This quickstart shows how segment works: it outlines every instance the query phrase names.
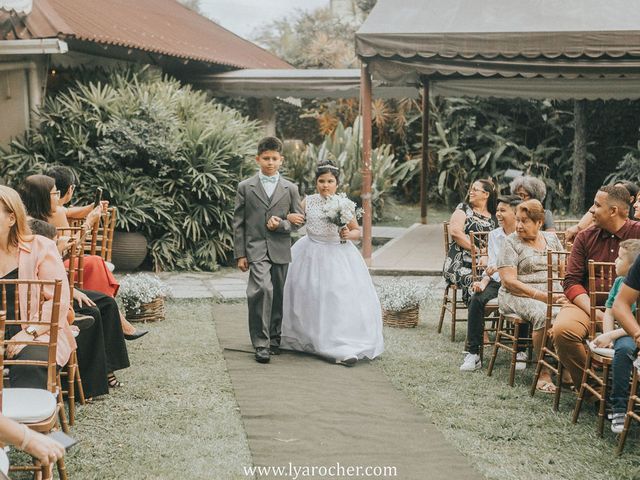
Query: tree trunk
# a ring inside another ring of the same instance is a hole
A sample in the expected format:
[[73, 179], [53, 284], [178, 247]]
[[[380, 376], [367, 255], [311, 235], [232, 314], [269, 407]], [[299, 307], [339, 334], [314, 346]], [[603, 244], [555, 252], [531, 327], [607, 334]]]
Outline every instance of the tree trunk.
[[576, 100], [574, 103], [574, 121], [575, 125], [572, 180], [570, 203], [569, 209], [574, 214], [582, 214], [584, 211], [585, 193], [587, 141], [586, 126], [586, 100]]

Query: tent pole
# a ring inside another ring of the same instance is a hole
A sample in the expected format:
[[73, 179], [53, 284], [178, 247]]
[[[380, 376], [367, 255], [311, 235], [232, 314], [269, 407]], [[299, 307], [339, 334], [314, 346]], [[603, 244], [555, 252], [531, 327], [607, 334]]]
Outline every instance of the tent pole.
[[362, 201], [362, 206], [364, 211], [363, 218], [363, 231], [362, 254], [367, 265], [371, 265], [372, 245], [372, 213], [371, 190], [372, 177], [371, 168], [371, 143], [372, 133], [371, 112], [372, 90], [371, 79], [369, 69], [367, 64], [361, 63], [361, 71], [360, 106], [362, 114], [362, 191], [361, 195]]
[[422, 104], [422, 156], [420, 182], [420, 194], [421, 224], [427, 224], [427, 180], [428, 170], [429, 148], [429, 104], [429, 83], [428, 79], [424, 78], [422, 80], [423, 85]]

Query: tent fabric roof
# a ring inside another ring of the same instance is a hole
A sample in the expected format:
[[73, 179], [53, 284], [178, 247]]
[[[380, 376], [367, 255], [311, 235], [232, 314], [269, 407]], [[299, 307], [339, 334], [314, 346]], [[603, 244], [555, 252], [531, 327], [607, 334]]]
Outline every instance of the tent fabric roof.
[[22, 28], [18, 31], [19, 39], [51, 38], [72, 39], [109, 46], [110, 45], [173, 57], [180, 59], [223, 65], [238, 68], [292, 68], [289, 64], [254, 44], [238, 36], [173, 0], [34, 0], [33, 10], [30, 15], [22, 18]]
[[[195, 85], [208, 88], [221, 96], [241, 96], [261, 98], [291, 97], [302, 98], [359, 98], [360, 80], [360, 69], [297, 69], [261, 70], [251, 69], [213, 74], [206, 74], [190, 77], [189, 82]], [[385, 85], [381, 82], [374, 82], [373, 93], [375, 97], [386, 98], [417, 98], [419, 92], [415, 87], [389, 86]]]
[[[501, 96], [498, 87], [488, 92], [486, 79], [512, 79], [511, 85], [530, 83], [530, 79], [550, 79], [572, 82], [582, 79], [605, 80], [609, 87], [640, 78], [640, 11], [632, 0], [526, 0], [428, 0], [404, 0], [400, 6], [393, 0], [379, 0], [371, 13], [356, 35], [356, 52], [369, 65], [374, 77], [398, 84], [420, 84], [420, 76], [427, 76], [435, 90], [446, 81], [455, 80], [458, 85], [486, 85], [478, 89], [491, 96]], [[579, 94], [584, 98], [607, 98], [603, 88], [591, 93], [584, 87]], [[627, 89], [624, 99], [639, 95], [636, 89]], [[554, 90], [541, 81], [532, 85], [545, 85], [545, 96]], [[566, 87], [558, 96], [568, 94]], [[450, 94], [456, 84], [447, 87]]]

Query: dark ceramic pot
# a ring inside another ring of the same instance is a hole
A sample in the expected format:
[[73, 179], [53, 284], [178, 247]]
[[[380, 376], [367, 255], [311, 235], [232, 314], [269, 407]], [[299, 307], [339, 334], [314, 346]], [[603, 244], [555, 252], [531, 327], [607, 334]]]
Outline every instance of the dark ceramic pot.
[[124, 232], [116, 231], [114, 233], [112, 253], [112, 261], [117, 271], [132, 271], [138, 268], [144, 260], [147, 254], [147, 240], [142, 234], [135, 232]]

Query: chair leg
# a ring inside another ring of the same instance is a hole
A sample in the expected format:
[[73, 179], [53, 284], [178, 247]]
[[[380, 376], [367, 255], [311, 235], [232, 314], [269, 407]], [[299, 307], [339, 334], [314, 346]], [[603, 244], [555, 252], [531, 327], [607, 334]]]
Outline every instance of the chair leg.
[[505, 318], [501, 315], [500, 315], [498, 320], [498, 324], [496, 332], [496, 336], [494, 346], [489, 365], [487, 372], [487, 376], [491, 376], [494, 365], [496, 360], [500, 342], [501, 340], [503, 323]]
[[513, 337], [514, 335], [514, 340], [511, 346], [512, 347], [509, 377], [509, 386], [513, 388], [515, 377], [515, 371], [516, 363], [517, 349], [519, 344], [520, 336], [520, 324], [515, 321]]
[[553, 411], [558, 413], [559, 409], [560, 401], [562, 390], [562, 380], [564, 369], [562, 363], [558, 360], [557, 373], [557, 378], [556, 391], [554, 396]]
[[59, 477], [60, 480], [68, 480], [68, 479], [64, 458], [60, 458], [56, 463], [57, 468]]
[[448, 283], [445, 288], [442, 304], [439, 322], [437, 332], [441, 333], [447, 306], [449, 299], [449, 289], [450, 285]]
[[80, 366], [76, 364], [75, 372], [75, 376], [76, 388], [78, 400], [81, 405], [85, 405], [86, 401], [83, 388], [82, 383], [79, 367]]
[[75, 366], [72, 364], [68, 366], [67, 381], [67, 393], [67, 400], [69, 412], [69, 425], [73, 427], [75, 420]]
[[535, 394], [537, 385], [543, 366], [543, 360], [545, 355], [544, 353], [545, 349], [544, 344], [540, 350], [537, 363], [535, 372], [530, 390], [530, 395], [532, 398]]
[[603, 366], [603, 380], [601, 396], [599, 401], [598, 422], [598, 434], [601, 438], [603, 436], [604, 426], [604, 421], [606, 405], [606, 400], [608, 385], [608, 380], [610, 367], [608, 363]]
[[617, 457], [622, 453], [631, 424], [632, 418], [632, 414], [635, 409], [635, 397], [637, 393], [638, 381], [638, 372], [634, 367], [633, 374], [633, 378], [627, 408], [627, 412], [622, 433], [621, 432], [616, 452]]
[[453, 299], [451, 317], [451, 341], [454, 342], [455, 340], [455, 327], [457, 319], [457, 306], [458, 302], [457, 295], [457, 287], [453, 285]]
[[578, 396], [574, 410], [572, 419], [572, 423], [577, 423], [583, 402], [586, 389], [588, 376], [588, 372], [591, 367], [591, 355], [588, 354], [584, 369], [579, 392]]

